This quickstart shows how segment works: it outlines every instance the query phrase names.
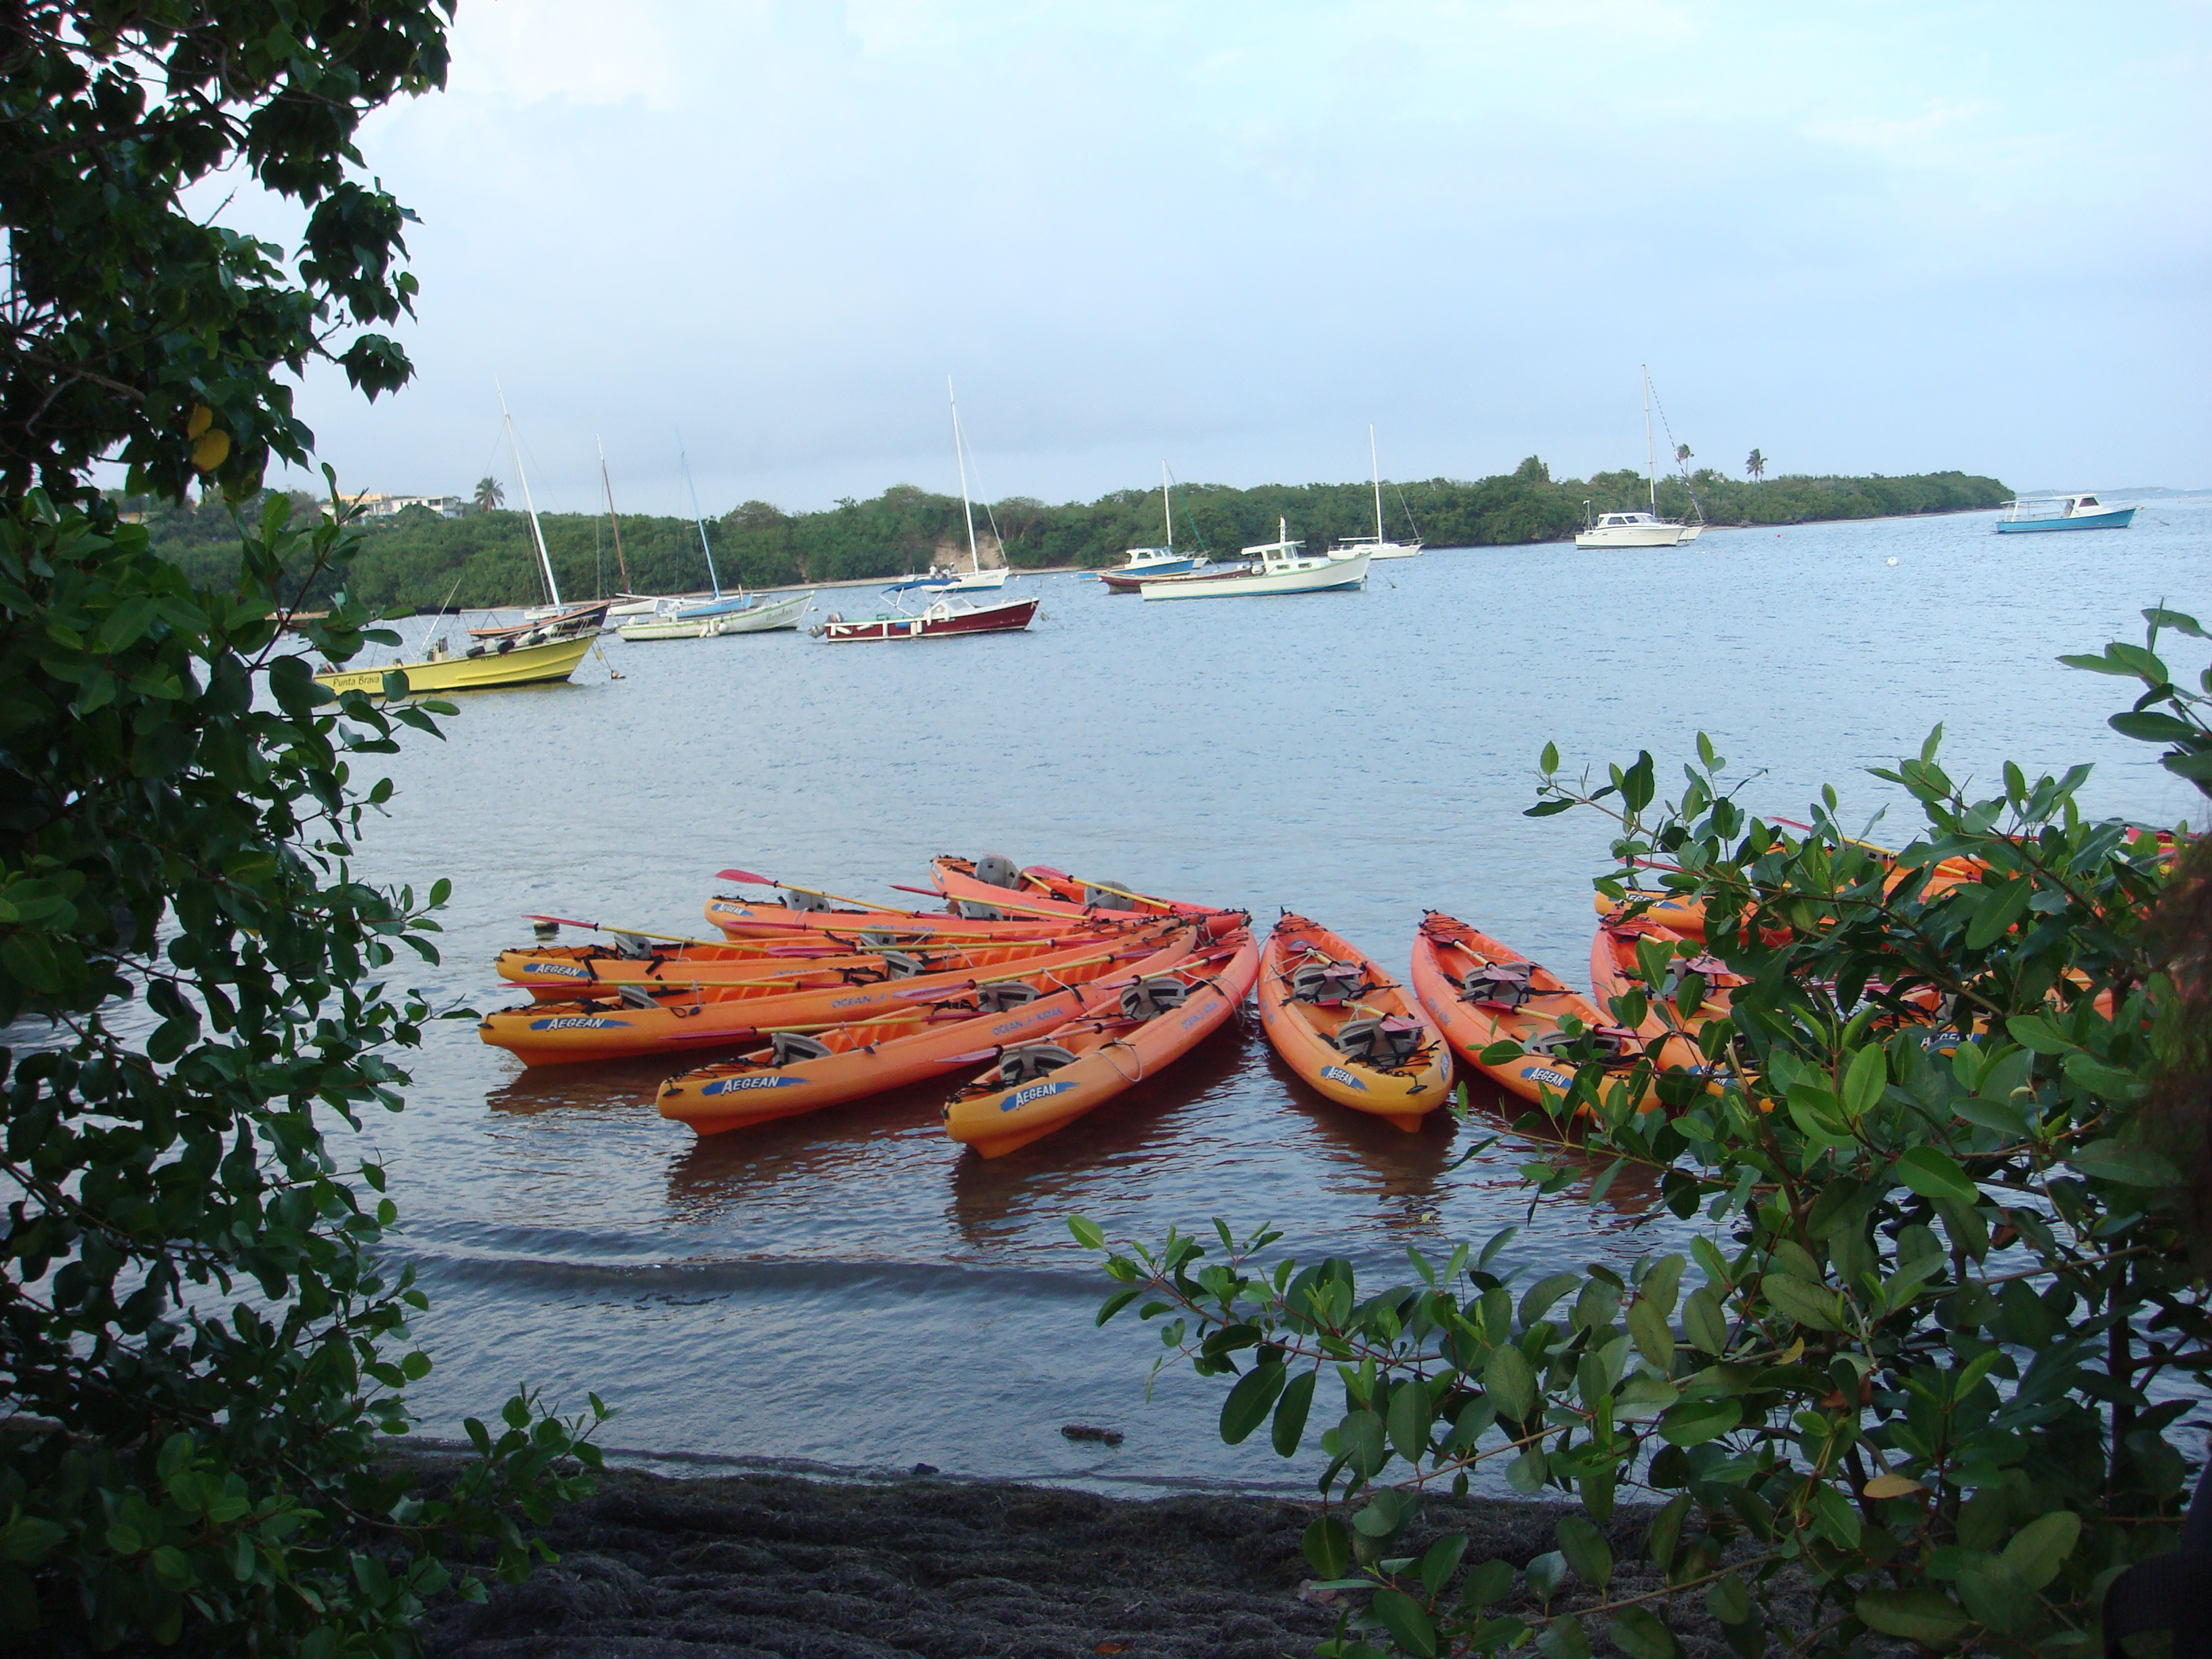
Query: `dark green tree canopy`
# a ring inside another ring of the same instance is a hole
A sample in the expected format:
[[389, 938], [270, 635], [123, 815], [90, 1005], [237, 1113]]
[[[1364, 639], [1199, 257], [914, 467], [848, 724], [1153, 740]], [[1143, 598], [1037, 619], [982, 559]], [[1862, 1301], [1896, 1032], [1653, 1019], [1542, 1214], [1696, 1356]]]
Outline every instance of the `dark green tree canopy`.
[[[397, 266], [409, 213], [376, 184], [362, 182], [353, 137], [362, 117], [396, 95], [443, 85], [452, 0], [232, 0], [217, 6], [170, 0], [84, 0], [80, 4], [16, 3], [0, 14], [0, 229], [7, 235], [9, 284], [0, 313], [0, 490], [13, 500], [36, 484], [58, 498], [82, 495], [90, 463], [106, 457], [129, 465], [134, 485], [175, 499], [199, 476], [236, 495], [256, 489], [271, 455], [303, 463], [313, 442], [279, 374], [328, 357], [370, 397], [403, 385], [411, 369], [398, 344], [371, 329], [410, 310], [415, 279]], [[255, 184], [306, 209], [304, 239], [292, 253], [197, 215], [184, 193], [234, 165]]]

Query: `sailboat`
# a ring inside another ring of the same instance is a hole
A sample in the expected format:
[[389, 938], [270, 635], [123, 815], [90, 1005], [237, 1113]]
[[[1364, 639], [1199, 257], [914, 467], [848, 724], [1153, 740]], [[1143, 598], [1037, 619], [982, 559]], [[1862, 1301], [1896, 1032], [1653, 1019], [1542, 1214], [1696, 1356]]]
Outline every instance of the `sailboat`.
[[1380, 490], [1379, 470], [1374, 425], [1370, 424], [1370, 465], [1373, 480], [1376, 529], [1373, 538], [1340, 538], [1329, 556], [1343, 560], [1364, 553], [1374, 559], [1409, 558], [1421, 554], [1425, 543], [1417, 536], [1410, 544], [1398, 544], [1386, 537]]
[[656, 616], [680, 602], [671, 597], [633, 592], [620, 534], [619, 519], [611, 491], [611, 479], [602, 443], [595, 437], [602, 478], [604, 497], [618, 568], [621, 587], [608, 613], [610, 619], [621, 621]]
[[605, 623], [610, 602], [601, 601], [568, 606], [562, 600], [522, 461], [511, 413], [504, 402], [503, 387], [495, 380], [503, 421], [526, 503], [526, 508], [550, 604], [526, 609], [522, 623], [491, 625], [467, 630], [471, 637], [480, 640], [508, 640], [544, 629], [561, 635], [598, 631]]
[[1191, 572], [1208, 562], [1205, 553], [1183, 554], [1174, 548], [1170, 479], [1167, 462], [1162, 460], [1162, 487], [1166, 546], [1128, 548], [1124, 566], [1114, 570], [1094, 573], [1114, 592], [1136, 592], [1137, 585], [1145, 580]]
[[969, 567], [963, 572], [949, 566], [933, 566], [927, 575], [902, 580], [885, 588], [885, 592], [898, 593], [930, 588], [944, 594], [1002, 590], [1012, 574], [1006, 562], [1001, 543], [997, 568], [986, 568], [982, 562], [975, 526], [966, 464], [967, 451], [951, 379], [948, 375], [948, 396], [959, 472], [965, 526], [969, 552]]
[[694, 483], [679, 439], [679, 459], [694, 508], [695, 520], [714, 596], [703, 603], [664, 599], [657, 614], [625, 623], [617, 631], [627, 641], [709, 637], [796, 628], [815, 594], [811, 591], [769, 600], [742, 590], [726, 596], [720, 588]]
[[1685, 524], [1658, 518], [1656, 500], [1656, 459], [1651, 422], [1652, 388], [1647, 366], [1642, 366], [1644, 422], [1647, 442], [1647, 478], [1650, 507], [1648, 512], [1613, 512], [1600, 514], [1590, 511], [1591, 503], [1585, 501], [1585, 525], [1574, 538], [1577, 549], [1619, 547], [1672, 547], [1695, 540], [1704, 524]]

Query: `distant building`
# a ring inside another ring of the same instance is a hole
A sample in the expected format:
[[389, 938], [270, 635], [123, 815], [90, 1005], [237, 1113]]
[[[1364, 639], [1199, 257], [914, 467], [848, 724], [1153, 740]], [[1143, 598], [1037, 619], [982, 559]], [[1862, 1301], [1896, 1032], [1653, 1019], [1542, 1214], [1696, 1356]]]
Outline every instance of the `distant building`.
[[444, 518], [459, 518], [467, 509], [464, 498], [459, 495], [392, 495], [371, 491], [342, 498], [363, 518], [371, 519], [393, 516], [410, 507], [422, 507]]

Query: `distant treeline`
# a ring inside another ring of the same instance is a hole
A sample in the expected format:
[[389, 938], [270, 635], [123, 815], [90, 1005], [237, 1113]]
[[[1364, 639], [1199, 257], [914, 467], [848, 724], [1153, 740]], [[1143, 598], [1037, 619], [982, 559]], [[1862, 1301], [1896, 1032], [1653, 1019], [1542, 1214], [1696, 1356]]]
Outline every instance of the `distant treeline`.
[[[708, 522], [705, 530], [722, 586], [760, 588], [915, 573], [967, 547], [959, 500], [900, 484], [872, 499], [796, 514], [754, 501]], [[480, 607], [538, 602], [544, 592], [525, 515], [502, 509], [447, 520], [421, 508], [368, 524], [351, 583], [358, 595], [386, 608]], [[1431, 546], [1488, 546], [1550, 542], [1571, 538], [1589, 502], [1595, 512], [1644, 507], [1646, 481], [1632, 470], [1559, 481], [1534, 456], [1510, 474], [1470, 482], [1442, 478], [1382, 487], [1387, 530], [1397, 540], [1418, 532]], [[1996, 507], [2012, 494], [2000, 481], [1953, 472], [1895, 477], [1783, 477], [1752, 483], [1703, 471], [1659, 483], [1659, 511], [1668, 518], [1702, 513], [1709, 525], [1778, 525]], [[1279, 519], [1310, 545], [1374, 532], [1372, 486], [1358, 483], [1237, 489], [1204, 483], [1176, 489], [1176, 543], [1223, 556], [1274, 538]], [[1015, 568], [1116, 565], [1128, 547], [1160, 544], [1164, 536], [1159, 492], [1132, 489], [1064, 506], [1017, 496], [977, 509], [978, 531], [988, 548], [998, 537]], [[622, 550], [634, 592], [689, 592], [708, 586], [698, 526], [686, 520], [639, 515], [620, 520]], [[564, 599], [616, 592], [621, 585], [613, 535], [605, 517], [550, 514], [540, 520]], [[237, 539], [228, 507], [156, 508], [149, 518], [156, 549], [204, 580], [234, 572]], [[328, 594], [326, 577], [310, 583], [301, 599], [312, 605]], [[312, 496], [296, 495], [299, 513], [320, 510]]]

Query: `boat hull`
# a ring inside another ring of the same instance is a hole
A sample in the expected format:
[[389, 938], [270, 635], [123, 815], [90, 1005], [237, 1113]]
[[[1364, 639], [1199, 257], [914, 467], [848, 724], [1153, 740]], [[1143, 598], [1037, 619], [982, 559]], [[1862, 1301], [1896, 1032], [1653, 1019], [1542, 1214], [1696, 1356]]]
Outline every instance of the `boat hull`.
[[899, 946], [939, 939], [980, 942], [986, 939], [1048, 936], [1069, 931], [1071, 925], [1056, 912], [1048, 915], [1041, 910], [1023, 919], [992, 921], [963, 918], [949, 912], [929, 913], [890, 909], [872, 910], [837, 909], [801, 910], [783, 904], [716, 895], [705, 905], [705, 917], [728, 938], [787, 939], [808, 938], [860, 939], [872, 945]]
[[542, 607], [525, 611], [525, 620], [517, 623], [495, 625], [467, 629], [471, 638], [486, 641], [517, 637], [544, 629], [562, 635], [599, 630], [605, 623], [612, 601], [595, 601], [553, 611]]
[[866, 642], [956, 637], [1027, 629], [1036, 614], [1041, 601], [1032, 598], [1006, 601], [994, 605], [957, 609], [936, 605], [922, 614], [881, 616], [860, 622], [834, 617], [812, 630], [828, 642]]
[[1363, 553], [1348, 559], [1334, 560], [1307, 568], [1274, 572], [1254, 571], [1216, 579], [1146, 581], [1138, 588], [1141, 598], [1149, 600], [1285, 596], [1357, 589], [1363, 586], [1368, 572], [1369, 555]]
[[[1334, 1103], [1382, 1119], [1407, 1133], [1418, 1132], [1425, 1115], [1449, 1103], [1452, 1069], [1450, 1051], [1419, 1013], [1419, 1005], [1346, 941], [1300, 915], [1285, 914], [1268, 936], [1255, 991], [1264, 1031], [1276, 1052], [1305, 1083]], [[1349, 1020], [1370, 1015], [1413, 1020], [1422, 1027], [1418, 1045], [1404, 1063], [1385, 1069], [1348, 1057], [1331, 1039]], [[1295, 1000], [1291, 995], [1295, 969], [1312, 961], [1357, 965], [1364, 988], [1356, 999], [1332, 1007]]]
[[1694, 538], [1699, 527], [1660, 523], [1604, 527], [1577, 532], [1573, 541], [1578, 549], [1674, 547]]
[[596, 631], [568, 635], [538, 645], [519, 647], [505, 652], [487, 651], [479, 657], [446, 657], [372, 668], [329, 671], [314, 676], [316, 682], [335, 692], [360, 691], [382, 696], [386, 675], [396, 672], [405, 677], [405, 694], [410, 696], [554, 683], [568, 679], [599, 637]]
[[1259, 971], [1260, 946], [1248, 931], [1193, 967], [1191, 958], [1165, 970], [1192, 986], [1185, 1003], [1146, 1021], [1111, 1020], [1061, 1039], [1061, 1046], [1077, 1052], [1077, 1060], [1036, 1079], [1008, 1087], [982, 1088], [983, 1079], [955, 1095], [943, 1110], [947, 1134], [986, 1158], [1001, 1157], [1064, 1127], [1176, 1060], [1225, 1023], [1250, 993]]
[[2131, 507], [2073, 516], [1997, 520], [1994, 529], [2000, 533], [2020, 533], [2124, 528], [2130, 525], [2137, 507]]
[[708, 607], [647, 617], [623, 624], [617, 631], [627, 641], [713, 637], [797, 628], [814, 595], [811, 592], [727, 610]]

